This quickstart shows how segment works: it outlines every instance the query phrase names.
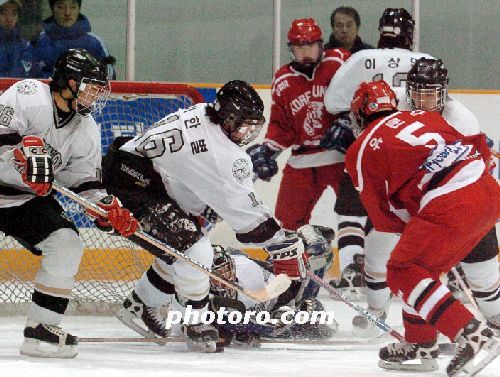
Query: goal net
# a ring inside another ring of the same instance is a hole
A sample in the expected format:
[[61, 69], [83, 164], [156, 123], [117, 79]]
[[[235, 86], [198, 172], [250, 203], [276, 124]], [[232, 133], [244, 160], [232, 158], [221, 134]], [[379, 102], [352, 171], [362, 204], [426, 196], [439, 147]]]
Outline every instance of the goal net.
[[[136, 281], [149, 266], [152, 260], [152, 256], [126, 239], [99, 231], [83, 213], [79, 205], [59, 195], [58, 199], [78, 228], [85, 247], [83, 258], [77, 275], [72, 299], [68, 308], [67, 314], [110, 314], [117, 310], [119, 306], [132, 289]], [[148, 126], [180, 108], [186, 108], [196, 103], [203, 102], [201, 94], [192, 87], [187, 85], [166, 83], [122, 82], [115, 81], [111, 83], [112, 94], [103, 111], [94, 118], [101, 128], [102, 152], [106, 154], [108, 147], [117, 136], [132, 136], [142, 131]], [[34, 255], [14, 240], [0, 232], [0, 314], [22, 313], [26, 310], [31, 299], [34, 277], [40, 265], [41, 257]], [[18, 80], [0, 79], [0, 93]]]

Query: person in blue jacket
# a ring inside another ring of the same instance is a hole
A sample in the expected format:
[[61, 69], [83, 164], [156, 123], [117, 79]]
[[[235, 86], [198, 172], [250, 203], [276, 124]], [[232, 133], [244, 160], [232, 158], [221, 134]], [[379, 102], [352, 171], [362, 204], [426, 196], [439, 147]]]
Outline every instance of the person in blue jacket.
[[32, 50], [28, 41], [22, 37], [19, 27], [17, 25], [21, 8], [21, 3], [17, 0], [0, 0], [0, 77], [8, 77], [25, 78], [29, 77], [32, 65]]
[[33, 77], [40, 78], [49, 78], [52, 74], [54, 65], [58, 58], [70, 48], [82, 48], [88, 51], [94, 56], [104, 61], [108, 67], [108, 79], [116, 79], [116, 74], [112, 65], [116, 60], [109, 53], [105, 43], [99, 36], [91, 32], [91, 28], [89, 20], [84, 15], [80, 13], [81, 5], [81, 0], [49, 0], [52, 16], [43, 21], [43, 30], [34, 43], [33, 56], [34, 63], [33, 72]]

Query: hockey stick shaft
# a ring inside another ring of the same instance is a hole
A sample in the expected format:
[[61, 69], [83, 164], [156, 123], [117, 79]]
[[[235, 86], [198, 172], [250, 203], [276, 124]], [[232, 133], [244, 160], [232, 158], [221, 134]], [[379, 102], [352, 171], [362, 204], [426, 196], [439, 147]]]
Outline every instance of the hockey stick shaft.
[[482, 314], [479, 308], [477, 303], [474, 298], [471, 290], [467, 285], [462, 277], [459, 273], [456, 267], [451, 267], [451, 271], [458, 283], [460, 287], [478, 314], [482, 316]]
[[355, 310], [367, 319], [385, 332], [392, 336], [401, 342], [407, 342], [404, 338], [400, 333], [380, 319], [374, 315], [353, 302], [348, 298], [339, 290], [331, 286], [324, 280], [319, 277], [309, 270], [307, 270], [307, 274], [310, 278], [329, 292], [335, 296], [340, 300]]
[[[259, 302], [266, 302], [276, 297], [285, 291], [292, 282], [286, 275], [279, 275], [266, 287], [258, 291], [253, 291], [246, 289], [237, 283], [229, 281], [215, 274], [198, 262], [188, 257], [171, 246], [167, 245], [146, 233], [141, 230], [137, 230], [134, 235], [167, 254], [183, 261], [217, 281], [223, 284], [227, 287], [235, 290]], [[108, 213], [98, 206], [90, 202], [86, 199], [66, 188], [65, 188], [54, 182], [51, 187], [61, 194], [73, 200], [85, 208], [93, 211], [106, 218]], [[146, 250], [157, 257], [165, 256], [153, 248]]]

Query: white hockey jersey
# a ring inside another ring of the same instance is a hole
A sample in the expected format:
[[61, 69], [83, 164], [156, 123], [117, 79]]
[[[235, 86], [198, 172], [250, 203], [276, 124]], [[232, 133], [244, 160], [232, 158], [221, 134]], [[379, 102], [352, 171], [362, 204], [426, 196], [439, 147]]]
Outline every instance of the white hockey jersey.
[[370, 49], [362, 50], [354, 54], [341, 66], [332, 79], [325, 94], [325, 107], [330, 113], [335, 114], [342, 112], [349, 111], [354, 94], [358, 87], [363, 81], [367, 82], [381, 80], [386, 81], [395, 91], [401, 104], [406, 101], [405, 96], [406, 80], [407, 74], [416, 60], [422, 57], [429, 58], [434, 58], [427, 54], [412, 51], [405, 49], [395, 48], [393, 49]]
[[[352, 55], [340, 68], [333, 77], [325, 94], [325, 106], [328, 111], [334, 114], [349, 111], [354, 94], [361, 82], [377, 81], [382, 79], [388, 83], [395, 92], [399, 100], [398, 109], [403, 110], [411, 110], [406, 98], [406, 77], [413, 64], [421, 57], [435, 59], [430, 55], [403, 49], [395, 48], [393, 49], [372, 49], [362, 50]], [[454, 128], [466, 136], [478, 134], [480, 130], [478, 121], [474, 114], [458, 101], [448, 96], [442, 115]]]
[[0, 97], [0, 207], [18, 206], [33, 198], [34, 194], [30, 188], [23, 183], [20, 173], [15, 169], [13, 159], [13, 148], [20, 147], [22, 136], [33, 135], [43, 138], [52, 157], [55, 179], [61, 185], [70, 188], [77, 188], [82, 185], [88, 185], [89, 190], [80, 193], [90, 199], [97, 200], [105, 195], [105, 191], [98, 189], [101, 163], [101, 140], [100, 131], [94, 119], [90, 116], [84, 117], [76, 114], [70, 122], [58, 128], [58, 117], [49, 86], [36, 80], [24, 80], [15, 84], [5, 91]]
[[[252, 164], [248, 155], [225, 135], [219, 125], [212, 123], [206, 115], [206, 104], [197, 104], [187, 109], [183, 109], [171, 114], [159, 121], [143, 135], [139, 135], [125, 144], [119, 149], [138, 155], [150, 158], [156, 171], [161, 177], [168, 194], [184, 211], [196, 215], [201, 214], [208, 204], [237, 233], [246, 233], [254, 229], [272, 216], [270, 210], [262, 203], [253, 187], [252, 176]], [[269, 237], [265, 244], [270, 243], [282, 237], [281, 231]]]

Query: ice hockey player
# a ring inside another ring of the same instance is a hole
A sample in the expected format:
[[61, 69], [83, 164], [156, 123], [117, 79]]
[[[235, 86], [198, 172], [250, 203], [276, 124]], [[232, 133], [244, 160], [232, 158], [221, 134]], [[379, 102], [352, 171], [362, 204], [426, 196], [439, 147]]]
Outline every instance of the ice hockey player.
[[[137, 222], [128, 210], [122, 208], [118, 200], [110, 196], [103, 190], [99, 180], [99, 173], [101, 162], [101, 135], [91, 113], [105, 104], [109, 91], [106, 75], [106, 67], [84, 49], [71, 49], [59, 58], [55, 67], [52, 80], [49, 85], [35, 80], [23, 80], [13, 85], [0, 96], [1, 119], [0, 132], [1, 155], [0, 162], [0, 230], [18, 241], [34, 254], [41, 256], [41, 266], [35, 277], [31, 303], [24, 332], [24, 341], [20, 350], [21, 354], [29, 356], [71, 358], [77, 355], [77, 337], [66, 332], [59, 327], [71, 296], [74, 280], [83, 252], [83, 246], [76, 228], [51, 192], [52, 183], [55, 179], [61, 185], [81, 194], [109, 211], [109, 220], [122, 235], [128, 236], [136, 230]], [[98, 218], [99, 225], [106, 226], [112, 225], [106, 220]]]
[[[326, 148], [347, 148], [354, 139], [348, 126], [350, 122], [349, 117], [350, 106], [354, 93], [361, 82], [383, 79], [399, 94], [400, 102], [404, 100], [405, 93], [404, 88], [406, 74], [417, 59], [429, 55], [411, 51], [414, 31], [414, 21], [409, 13], [403, 8], [387, 8], [379, 20], [379, 39], [377, 49], [362, 50], [354, 54], [337, 72], [332, 79], [325, 95], [325, 105], [328, 112], [340, 116], [325, 135], [320, 145]], [[341, 180], [339, 196], [335, 204], [335, 212], [353, 221], [339, 222], [338, 235], [340, 278], [331, 282], [332, 286], [343, 290], [352, 298], [359, 298], [366, 288], [368, 305], [376, 315], [385, 316], [384, 307], [378, 307], [378, 296], [390, 296], [385, 282], [385, 277], [379, 282], [379, 272], [373, 258], [367, 261], [362, 253], [364, 248], [390, 252], [397, 239], [394, 235], [371, 231], [365, 240], [365, 229], [358, 228], [356, 233], [353, 228], [366, 222], [366, 213], [356, 199], [356, 195], [348, 176], [345, 172]], [[360, 320], [364, 325], [363, 317], [359, 317], [353, 322], [355, 330]], [[366, 226], [370, 228], [369, 222]]]
[[[416, 325], [405, 332], [405, 339], [410, 343], [395, 343], [381, 349], [379, 366], [390, 369], [403, 369], [428, 371], [437, 369], [437, 337], [438, 331], [459, 345], [447, 368], [448, 376], [454, 376], [463, 371], [474, 373], [482, 369], [500, 353], [500, 346], [492, 330], [474, 316], [439, 280], [439, 276], [465, 258], [474, 259], [474, 247], [493, 227], [500, 215], [500, 188], [487, 167], [491, 154], [484, 135], [465, 136], [448, 124], [438, 111], [398, 111], [396, 94], [384, 80], [361, 84], [354, 96], [351, 107], [354, 120], [355, 135], [360, 135], [347, 151], [346, 168], [375, 228], [383, 232], [401, 233], [401, 237], [391, 254], [387, 266], [387, 283], [392, 292], [403, 300], [406, 311], [414, 315]], [[410, 98], [425, 101], [427, 109], [442, 100], [433, 93], [417, 92]], [[480, 349], [487, 351], [485, 355], [479, 354]]]
[[[253, 316], [249, 324], [232, 324], [228, 322], [218, 326], [220, 335], [225, 341], [225, 345], [236, 345], [241, 347], [258, 346], [260, 337], [316, 339], [327, 338], [334, 335], [338, 325], [334, 319], [331, 324], [306, 323], [302, 324], [292, 323], [284, 324], [279, 321], [281, 314], [287, 311], [305, 311], [311, 314], [314, 311], [324, 311], [324, 307], [317, 297], [318, 289], [309, 291], [298, 286], [292, 286], [285, 292], [277, 298], [265, 303], [258, 303], [212, 279], [210, 283], [211, 303], [215, 312], [221, 306], [229, 307], [240, 312], [253, 311], [257, 313], [264, 310], [270, 313], [272, 318], [276, 318], [278, 323], [260, 324], [255, 321]], [[264, 287], [275, 278], [266, 262], [256, 261], [251, 259], [239, 250], [232, 248], [224, 248], [218, 245], [214, 247], [215, 253], [212, 268], [213, 272], [231, 281], [236, 281], [245, 288], [259, 289]], [[322, 276], [323, 272], [331, 265], [332, 258], [331, 243], [334, 237], [334, 229], [307, 224], [301, 227], [297, 233], [301, 237], [310, 256], [309, 262], [311, 270], [317, 275]], [[307, 280], [302, 283], [307, 285]]]
[[[426, 79], [428, 90], [440, 90], [439, 97], [443, 99], [442, 115], [453, 127], [466, 136], [481, 133], [478, 120], [469, 110], [458, 101], [447, 94], [448, 82], [447, 71], [442, 62], [426, 54], [412, 52], [414, 21], [406, 10], [389, 8], [385, 10], [379, 22], [380, 37], [378, 49], [360, 51], [352, 56], [339, 70], [333, 78], [325, 96], [325, 103], [328, 110], [337, 113], [349, 114], [351, 98], [360, 82], [385, 79], [398, 96], [398, 108], [403, 110], [420, 108], [415, 106], [410, 107], [407, 100], [407, 73], [416, 63], [422, 72], [417, 79], [421, 85]], [[390, 298], [390, 292], [386, 283], [386, 263], [390, 253], [399, 238], [395, 235], [379, 232], [373, 229], [368, 221], [366, 231], [365, 247], [367, 251], [364, 265], [368, 310], [378, 316], [384, 318]], [[356, 200], [355, 190], [346, 173], [342, 179], [339, 197], [336, 203], [338, 213], [362, 216], [365, 212], [360, 202]], [[350, 249], [340, 247], [340, 265], [343, 272], [340, 286], [348, 286], [348, 281], [359, 281], [362, 275], [358, 272], [364, 267], [355, 262], [343, 268], [356, 255], [355, 261], [360, 259], [362, 248], [350, 246]], [[361, 316], [355, 316], [353, 320], [353, 330], [360, 335], [372, 335], [379, 330]], [[494, 291], [498, 293], [499, 283], [495, 284], [498, 273], [494, 273], [486, 286], [481, 284], [475, 286], [479, 296], [483, 296], [488, 300], [495, 296]], [[353, 141], [349, 126], [348, 115], [341, 118], [331, 130], [331, 135], [343, 135]], [[497, 250], [496, 235], [494, 231], [476, 247], [484, 249], [486, 258], [491, 258], [492, 250]], [[499, 313], [500, 308], [483, 311], [486, 316], [493, 319], [495, 311]], [[342, 224], [339, 224], [339, 246], [342, 245]], [[477, 283], [478, 278], [470, 271], [471, 278]], [[335, 144], [337, 139], [326, 142]]]
[[[263, 246], [270, 256], [275, 274], [283, 273], [297, 279], [304, 274], [304, 260], [307, 256], [301, 239], [295, 234], [286, 234], [261, 201], [253, 187], [250, 157], [239, 147], [252, 141], [258, 134], [264, 124], [263, 103], [257, 92], [247, 82], [235, 80], [225, 84], [217, 93], [215, 102], [198, 104], [165, 116], [145, 133], [130, 140], [120, 138], [115, 141], [103, 163], [103, 180], [105, 187], [133, 211], [145, 231], [208, 268], [212, 266], [213, 252], [209, 239], [200, 226], [197, 217], [213, 210], [234, 229], [239, 242]], [[151, 314], [174, 294], [173, 309], [183, 312], [189, 306], [201, 316], [208, 308], [209, 277], [183, 261], [157, 258], [141, 278], [117, 315], [127, 326], [134, 327], [134, 322], [143, 321], [153, 327], [158, 319]], [[183, 332], [190, 348], [206, 352], [216, 352], [217, 328], [200, 322], [183, 325]], [[147, 250], [150, 245], [142, 245]], [[158, 332], [161, 336], [161, 323]]]
[[[279, 69], [275, 74], [272, 86], [272, 103], [270, 120], [264, 142], [251, 147], [247, 150], [252, 159], [254, 171], [261, 180], [268, 181], [279, 172], [276, 157], [283, 151], [291, 147], [291, 154], [284, 168], [275, 209], [276, 218], [280, 220], [286, 230], [294, 231], [310, 222], [311, 213], [325, 190], [330, 186], [338, 195], [338, 189], [344, 168], [344, 150], [326, 149], [318, 144], [337, 117], [325, 111], [324, 96], [331, 79], [350, 54], [347, 50], [337, 49], [323, 50], [322, 30], [312, 18], [294, 20], [288, 32], [288, 44], [292, 61]], [[343, 229], [343, 241], [347, 247], [361, 233], [363, 225], [354, 218], [343, 219], [341, 215], [337, 222], [353, 225]]]

